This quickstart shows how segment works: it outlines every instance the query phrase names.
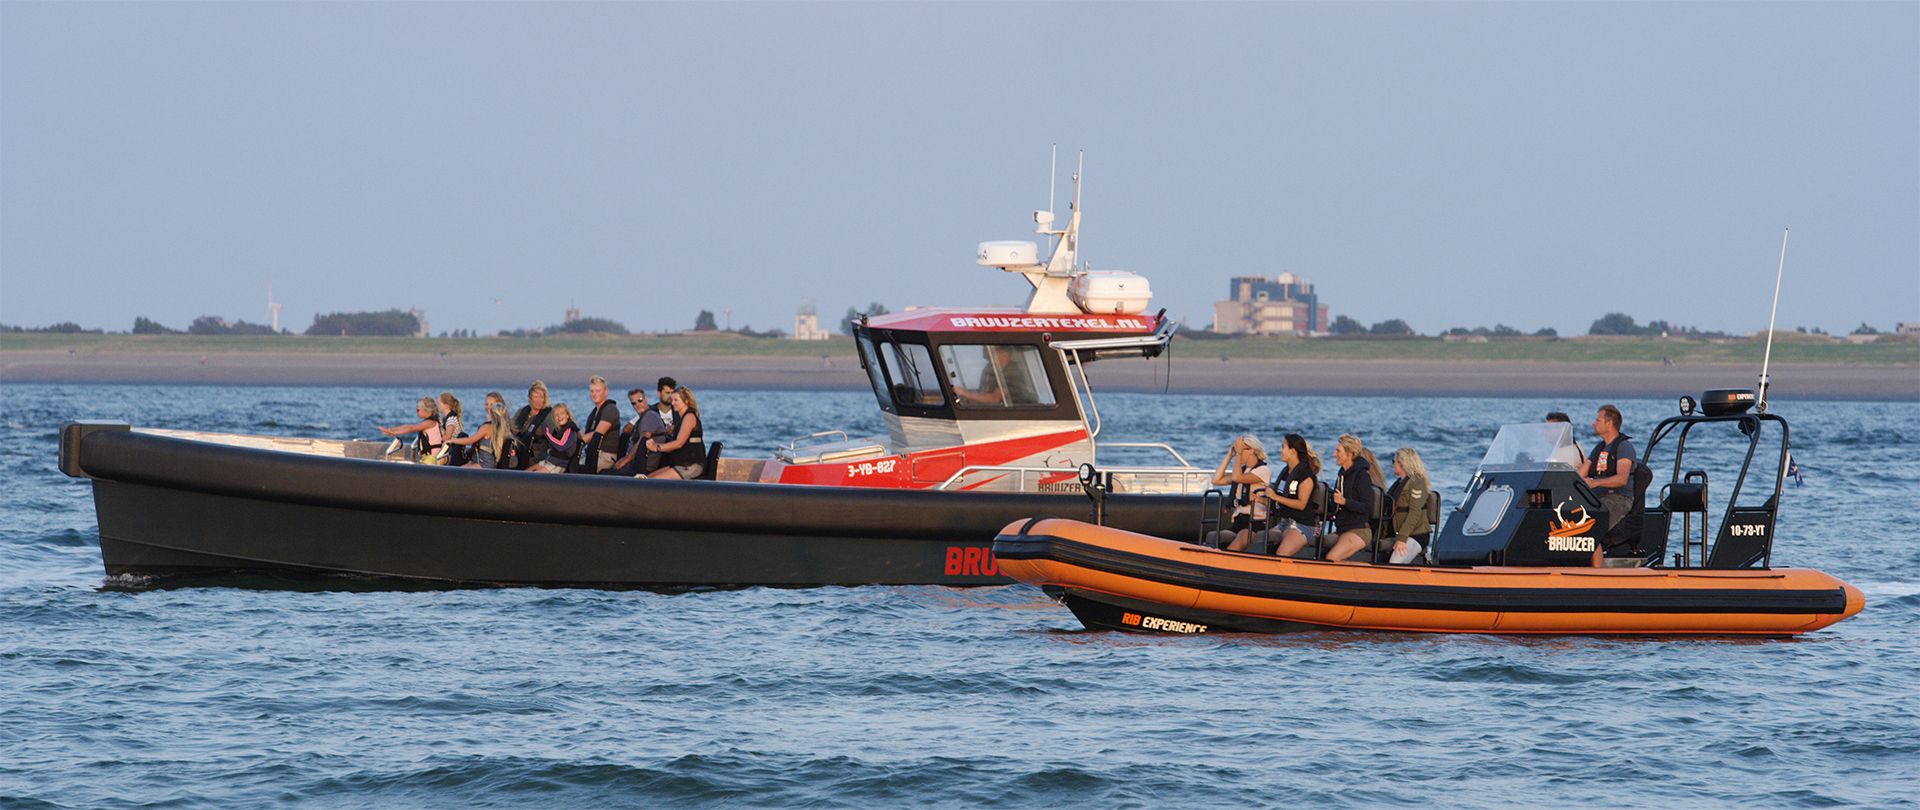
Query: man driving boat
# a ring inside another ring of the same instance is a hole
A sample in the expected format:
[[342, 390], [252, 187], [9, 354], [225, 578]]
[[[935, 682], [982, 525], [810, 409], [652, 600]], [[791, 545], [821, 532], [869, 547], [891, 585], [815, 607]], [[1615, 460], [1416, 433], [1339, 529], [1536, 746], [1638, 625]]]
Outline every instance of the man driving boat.
[[1010, 346], [997, 345], [984, 347], [989, 363], [982, 369], [977, 386], [971, 389], [955, 384], [954, 393], [961, 401], [987, 405], [1012, 405], [1035, 404], [1041, 402], [1034, 388], [1030, 373], [1023, 360], [1017, 358]]

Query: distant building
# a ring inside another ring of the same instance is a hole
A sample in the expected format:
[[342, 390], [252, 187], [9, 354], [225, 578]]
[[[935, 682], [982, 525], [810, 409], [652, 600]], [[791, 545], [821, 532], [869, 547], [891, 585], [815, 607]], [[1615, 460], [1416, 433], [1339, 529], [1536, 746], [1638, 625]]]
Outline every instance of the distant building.
[[1261, 276], [1244, 276], [1231, 278], [1228, 299], [1214, 304], [1213, 331], [1224, 334], [1301, 335], [1326, 332], [1329, 324], [1327, 307], [1320, 303], [1311, 283], [1291, 273], [1282, 273], [1271, 279]]
[[1901, 322], [1896, 324], [1893, 334], [1904, 336], [1920, 336], [1920, 322]]
[[570, 306], [564, 311], [563, 324], [571, 324], [580, 320], [580, 310], [574, 306]]
[[832, 334], [819, 327], [816, 307], [810, 303], [800, 308], [795, 317], [792, 339], [814, 341], [831, 339]]
[[417, 325], [414, 335], [416, 337], [423, 338], [429, 336], [428, 323], [423, 310], [416, 308], [410, 308], [407, 313], [414, 317]]

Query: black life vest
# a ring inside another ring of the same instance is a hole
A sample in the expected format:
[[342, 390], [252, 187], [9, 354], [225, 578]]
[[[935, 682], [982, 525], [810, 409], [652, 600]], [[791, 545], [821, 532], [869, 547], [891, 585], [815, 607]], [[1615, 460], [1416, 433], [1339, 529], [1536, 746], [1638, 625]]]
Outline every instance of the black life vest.
[[[1284, 470], [1275, 486], [1278, 495], [1290, 499], [1300, 498], [1302, 481], [1315, 480], [1303, 462]], [[1275, 503], [1270, 508], [1274, 515], [1311, 526], [1318, 522], [1319, 517], [1317, 509], [1318, 497], [1311, 497], [1299, 510]]]
[[610, 398], [594, 408], [586, 425], [588, 431], [596, 429], [601, 421], [606, 421], [612, 426], [608, 433], [598, 437], [595, 450], [603, 452], [619, 454], [621, 440], [620, 429], [622, 422], [618, 404]]
[[704, 464], [706, 460], [706, 450], [703, 439], [704, 420], [699, 418], [698, 414], [690, 411], [684, 418], [690, 417], [694, 420], [687, 440], [684, 445], [668, 454], [666, 463], [672, 466], [685, 466], [693, 464]]
[[[1617, 448], [1620, 443], [1632, 437], [1620, 432], [1612, 441], [1596, 445], [1590, 452], [1588, 459], [1591, 469], [1590, 478], [1606, 478], [1615, 475], [1618, 461]], [[1603, 452], [1606, 456], [1606, 461], [1604, 465], [1599, 464], [1599, 459]]]

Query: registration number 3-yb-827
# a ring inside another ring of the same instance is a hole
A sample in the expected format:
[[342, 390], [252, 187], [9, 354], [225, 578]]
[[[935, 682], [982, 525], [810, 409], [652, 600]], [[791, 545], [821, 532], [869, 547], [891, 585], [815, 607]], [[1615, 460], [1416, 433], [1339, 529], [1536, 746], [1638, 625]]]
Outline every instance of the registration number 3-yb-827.
[[878, 474], [891, 474], [896, 468], [899, 459], [885, 459], [881, 460], [853, 463], [847, 464], [847, 476], [856, 477]]

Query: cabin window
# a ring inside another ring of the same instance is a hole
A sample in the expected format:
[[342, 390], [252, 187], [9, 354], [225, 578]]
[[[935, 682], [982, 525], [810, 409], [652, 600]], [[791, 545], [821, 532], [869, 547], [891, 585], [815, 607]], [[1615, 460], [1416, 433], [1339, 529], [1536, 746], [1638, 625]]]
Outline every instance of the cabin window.
[[878, 347], [887, 376], [892, 383], [892, 396], [896, 404], [918, 407], [942, 407], [945, 401], [934, 370], [931, 356], [926, 346], [912, 343], [883, 342]]
[[890, 396], [887, 384], [881, 370], [881, 362], [874, 349], [872, 342], [866, 334], [862, 334], [857, 338], [857, 343], [864, 367], [869, 378], [872, 390], [878, 399], [882, 409], [888, 409], [891, 405]]
[[1514, 490], [1506, 485], [1494, 485], [1482, 490], [1475, 499], [1464, 525], [1463, 534], [1471, 536], [1479, 536], [1488, 534], [1494, 531], [1508, 511], [1514, 496]]
[[948, 344], [940, 349], [956, 407], [964, 408], [1052, 408], [1055, 404], [1054, 394], [1038, 349], [1029, 345], [987, 344]]

